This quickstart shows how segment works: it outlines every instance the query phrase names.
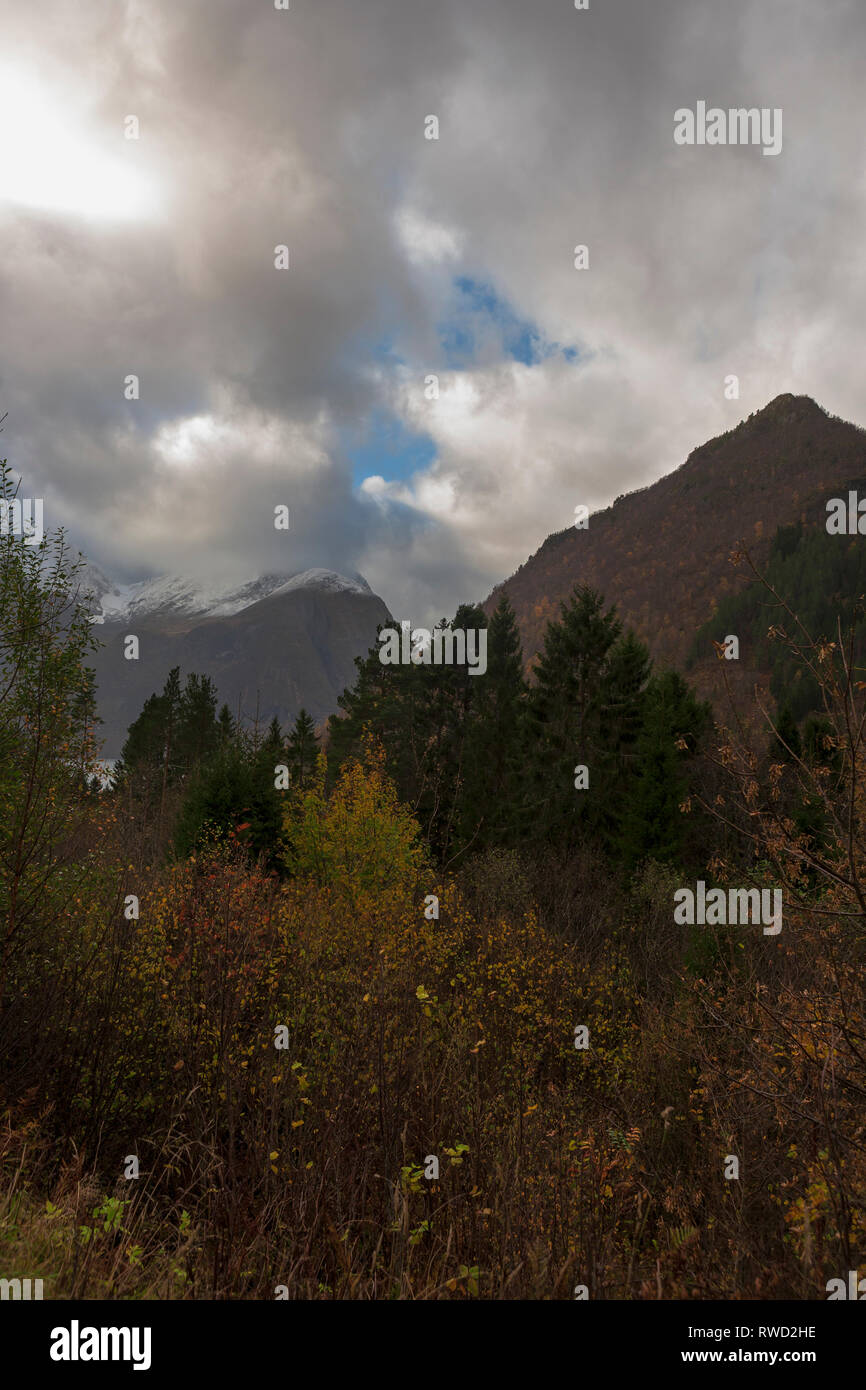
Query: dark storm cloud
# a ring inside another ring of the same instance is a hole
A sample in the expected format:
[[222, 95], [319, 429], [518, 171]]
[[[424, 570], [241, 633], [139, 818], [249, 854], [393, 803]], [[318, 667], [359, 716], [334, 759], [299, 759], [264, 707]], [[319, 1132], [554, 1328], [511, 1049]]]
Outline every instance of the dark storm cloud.
[[[127, 576], [155, 569], [324, 565], [363, 571], [392, 606], [402, 601], [417, 620], [482, 594], [585, 502], [594, 507], [680, 463], [690, 448], [785, 390], [807, 391], [836, 412], [864, 420], [859, 368], [864, 279], [859, 248], [864, 190], [856, 119], [866, 27], [855, 4], [757, 0], [600, 3], [581, 13], [563, 0], [293, 2], [288, 13], [240, 0], [81, 4], [2, 5], [5, 38], [0, 67], [42, 86], [84, 141], [154, 180], [160, 193], [150, 216], [120, 220], [6, 199], [0, 165], [2, 367], [0, 407], [9, 411], [3, 450], [97, 562]], [[524, 363], [507, 350], [451, 368], [442, 335], [458, 277], [484, 284], [544, 341], [575, 349]], [[383, 477], [354, 492], [344, 434], [385, 407], [434, 440], [438, 457], [414, 479]], [[676, 148], [674, 110], [697, 103], [784, 108], [784, 148], [775, 160], [752, 148]], [[277, 501], [292, 507], [290, 549], [268, 522]], [[141, 140], [123, 141], [121, 123], [130, 112], [141, 119]], [[590, 271], [574, 271], [574, 244], [590, 246]], [[291, 270], [273, 269], [274, 245], [290, 246]], [[124, 400], [126, 374], [140, 376], [141, 400]], [[741, 400], [723, 398], [726, 374], [739, 374]], [[440, 374], [440, 400], [425, 400], [424, 377]], [[424, 117], [439, 116], [440, 140], [424, 140]], [[33, 132], [13, 132], [23, 150]]]

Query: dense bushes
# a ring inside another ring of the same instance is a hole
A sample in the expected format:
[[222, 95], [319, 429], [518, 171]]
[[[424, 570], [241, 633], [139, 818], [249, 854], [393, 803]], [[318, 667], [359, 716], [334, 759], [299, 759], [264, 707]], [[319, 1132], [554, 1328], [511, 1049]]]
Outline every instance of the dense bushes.
[[[376, 844], [394, 854], [394, 878], [374, 852], [376, 891], [347, 894], [357, 865], [344, 854], [312, 856], [287, 883], [252, 867], [239, 846], [220, 846], [155, 873], [141, 899], [141, 919], [100, 944], [44, 1094], [7, 1102], [6, 1175], [10, 1181], [26, 1147], [26, 1192], [9, 1201], [3, 1225], [4, 1262], [45, 1278], [51, 1295], [272, 1296], [280, 1284], [294, 1297], [570, 1297], [584, 1283], [593, 1297], [816, 1296], [863, 1243], [862, 1162], [853, 1128], [840, 1139], [806, 1100], [832, 1045], [846, 1085], [854, 1086], [856, 1038], [832, 1037], [833, 990], [825, 946], [806, 951], [792, 922], [787, 946], [768, 955], [760, 933], [717, 942], [719, 966], [709, 978], [689, 968], [689, 928], [671, 928], [671, 871], [646, 871], [613, 930], [564, 942], [510, 902], [515, 865], [481, 881], [474, 914], [456, 888], [417, 860], [411, 822], [387, 792], [375, 754], [370, 765], [353, 769], [314, 816], [310, 799], [302, 810], [296, 844], [323, 821], [345, 849]], [[729, 1152], [742, 1158], [740, 1182], [725, 1182], [722, 1163]], [[851, 973], [844, 998], [851, 1022], [858, 1008]], [[142, 1175], [125, 1182], [124, 1166], [134, 1153]], [[575, 1048], [576, 1026], [588, 1028], [588, 1049]], [[438, 898], [438, 919], [424, 916], [430, 894]], [[439, 1179], [424, 1176], [431, 1155], [439, 1160]], [[594, 911], [606, 912], [602, 887]]]
[[[741, 721], [700, 755], [707, 716], [677, 676], [650, 677], [643, 655], [592, 595], [577, 596], [550, 641], [574, 667], [566, 680], [551, 658], [530, 695], [506, 641], [497, 682], [472, 695], [453, 671], [424, 708], [413, 684], [383, 691], [349, 713], [326, 761], [305, 717], [290, 735], [242, 736], [224, 712], [200, 758], [188, 757], [179, 679], [150, 711], [126, 753], [122, 788], [94, 797], [84, 782], [92, 725], [81, 622], [51, 624], [53, 596], [69, 594], [61, 558], [53, 581], [35, 569], [4, 635], [7, 702], [17, 721], [2, 786], [6, 991], [0, 999], [0, 1268], [4, 1277], [44, 1278], [47, 1297], [525, 1298], [662, 1298], [825, 1297], [825, 1282], [863, 1264], [866, 1233], [864, 946], [864, 696], [850, 653], [821, 642], [800, 652], [825, 696], [822, 731], [799, 744], [787, 723], [751, 748]], [[677, 923], [672, 896], [712, 847], [708, 879], [784, 885], [784, 931], [768, 938], [756, 923], [718, 929]], [[575, 829], [574, 789], [562, 778], [528, 825], [548, 769], [570, 771], [570, 739], [585, 736], [609, 804]], [[527, 741], [550, 759], [528, 770], [514, 817], [515, 751]], [[416, 755], [423, 775], [414, 807], [399, 792]], [[595, 634], [595, 660], [579, 665], [580, 631]], [[472, 832], [473, 818], [496, 788], [501, 799]], [[16, 593], [15, 553], [8, 550], [6, 592]], [[462, 771], [452, 788], [446, 770], [456, 749]], [[185, 688], [215, 711], [201, 683]], [[44, 640], [15, 655], [34, 631]]]

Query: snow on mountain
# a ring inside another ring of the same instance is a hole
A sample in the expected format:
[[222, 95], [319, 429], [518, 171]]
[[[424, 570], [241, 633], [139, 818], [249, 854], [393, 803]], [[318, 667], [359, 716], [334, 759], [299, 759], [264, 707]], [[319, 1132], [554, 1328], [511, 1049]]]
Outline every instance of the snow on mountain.
[[101, 604], [106, 597], [110, 598], [118, 593], [118, 587], [97, 566], [91, 563], [87, 563], [78, 571], [77, 582], [81, 597], [89, 597], [93, 602]]
[[127, 585], [115, 585], [96, 566], [88, 565], [81, 577], [81, 589], [91, 595], [97, 609], [91, 621], [98, 622], [138, 619], [153, 614], [208, 617], [233, 615], [272, 595], [305, 589], [316, 589], [333, 592], [368, 594], [372, 592], [362, 576], [348, 577], [326, 569], [314, 568], [292, 576], [284, 574], [266, 574], [228, 588], [217, 581], [209, 583], [183, 576], [165, 575]]
[[319, 589], [329, 592], [340, 592], [366, 594], [373, 593], [367, 581], [361, 576], [348, 577], [326, 569], [313, 568], [294, 576], [272, 592], [276, 594], [282, 594], [298, 589]]

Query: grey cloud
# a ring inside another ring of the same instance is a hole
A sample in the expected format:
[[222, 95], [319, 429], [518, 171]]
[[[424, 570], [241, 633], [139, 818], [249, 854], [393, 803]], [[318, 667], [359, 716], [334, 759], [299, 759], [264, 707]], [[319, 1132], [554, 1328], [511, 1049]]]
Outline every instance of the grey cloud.
[[[2, 202], [0, 410], [9, 410], [3, 450], [97, 562], [130, 575], [195, 565], [273, 566], [285, 553], [267, 521], [275, 498], [292, 506], [291, 567], [361, 568], [391, 606], [410, 600], [418, 622], [483, 593], [569, 518], [576, 500], [597, 505], [678, 465], [690, 449], [784, 390], [807, 391], [836, 413], [866, 420], [858, 353], [864, 305], [860, 242], [864, 194], [857, 113], [866, 35], [856, 4], [768, 0], [618, 0], [577, 12], [564, 0], [294, 1], [288, 14], [234, 0], [83, 5], [70, 26], [68, 6], [51, 0], [35, 9], [3, 1], [5, 65], [42, 75], [52, 91], [85, 93], [101, 144], [155, 172], [165, 188], [166, 216], [143, 224], [98, 222]], [[450, 371], [437, 333], [454, 273], [483, 279], [551, 341], [581, 345], [585, 364], [549, 359], [522, 373], [486, 361], [464, 375], [480, 395], [477, 409], [425, 414], [409, 406], [404, 381]], [[353, 490], [341, 433], [379, 404], [396, 404], [415, 428], [429, 426], [440, 456], [426, 473], [376, 500]], [[753, 149], [676, 149], [672, 138], [674, 109], [698, 101], [784, 108], [784, 152], [772, 161]], [[454, 257], [414, 263], [399, 238], [398, 215], [407, 208], [456, 234]], [[225, 429], [182, 466], [167, 462], [159, 442], [189, 418], [212, 415]], [[142, 140], [123, 143], [119, 124], [130, 110], [141, 116]], [[141, 375], [141, 401], [122, 399], [126, 372]], [[292, 270], [273, 270], [273, 246], [290, 245]], [[573, 270], [572, 247], [590, 245], [591, 271]], [[723, 399], [726, 373], [740, 375], [741, 400]], [[423, 118], [440, 116], [440, 141], [423, 140]], [[390, 368], [376, 348], [387, 339], [403, 366]]]

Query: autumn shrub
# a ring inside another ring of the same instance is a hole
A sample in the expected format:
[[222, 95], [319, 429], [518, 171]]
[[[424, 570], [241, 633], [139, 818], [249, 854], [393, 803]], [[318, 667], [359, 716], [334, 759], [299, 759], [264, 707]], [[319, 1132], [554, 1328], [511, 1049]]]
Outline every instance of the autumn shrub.
[[350, 762], [343, 768], [332, 794], [326, 795], [326, 758], [321, 753], [312, 787], [302, 796], [299, 810], [291, 805], [286, 817], [287, 863], [293, 875], [330, 886], [350, 906], [381, 899], [381, 894], [407, 892], [414, 887], [426, 859], [419, 828], [408, 809], [399, 804], [393, 783], [386, 773], [384, 753], [379, 745], [368, 741], [363, 761]]

